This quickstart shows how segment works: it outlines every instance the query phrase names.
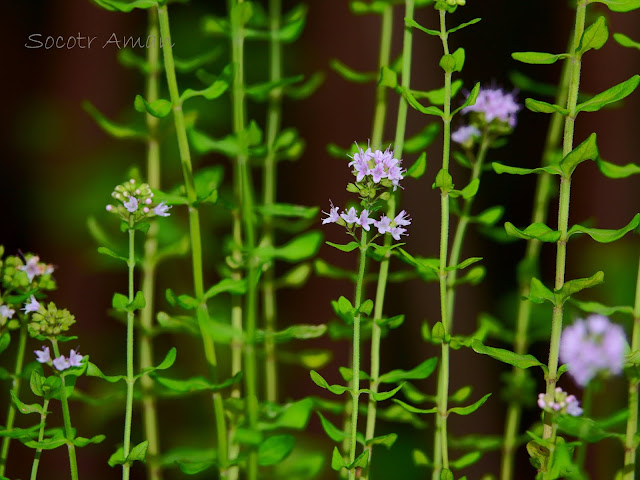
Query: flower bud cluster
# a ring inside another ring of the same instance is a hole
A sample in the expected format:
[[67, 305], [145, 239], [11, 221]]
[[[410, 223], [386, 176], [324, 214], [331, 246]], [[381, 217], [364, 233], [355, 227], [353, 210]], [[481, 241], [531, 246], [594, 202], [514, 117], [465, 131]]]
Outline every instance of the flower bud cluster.
[[77, 367], [82, 366], [82, 361], [84, 356], [72, 349], [70, 351], [69, 358], [62, 355], [52, 360], [49, 347], [44, 346], [39, 350], [34, 351], [36, 359], [39, 363], [51, 365], [59, 371], [62, 371], [72, 367]]
[[569, 395], [558, 386], [551, 395], [543, 393], [540, 393], [538, 397], [538, 406], [545, 411], [550, 413], [567, 414], [574, 416], [581, 416], [584, 410], [579, 406], [579, 402], [574, 395]]
[[55, 282], [51, 275], [55, 266], [41, 262], [39, 256], [27, 253], [24, 257], [26, 263], [20, 255], [8, 256], [0, 260], [0, 279], [3, 289], [8, 290], [31, 290], [35, 288], [42, 290], [51, 290], [56, 288]]
[[560, 360], [567, 364], [568, 372], [580, 386], [585, 386], [597, 375], [617, 375], [621, 373], [624, 366], [625, 356], [628, 346], [623, 328], [619, 325], [613, 323], [606, 317], [602, 315], [591, 315], [585, 320], [579, 319], [572, 325], [565, 328], [562, 334], [560, 342]]
[[47, 308], [37, 302], [37, 301], [32, 295], [30, 300], [23, 309], [27, 313], [34, 312], [28, 325], [28, 329], [31, 336], [35, 337], [39, 336], [56, 337], [69, 330], [70, 326], [75, 323], [75, 317], [66, 309], [58, 309], [54, 303], [50, 302]]
[[466, 0], [446, 0], [446, 3], [451, 6], [462, 6], [466, 5]]
[[138, 184], [135, 179], [130, 179], [129, 181], [117, 186], [112, 193], [112, 197], [122, 203], [114, 205], [109, 204], [105, 207], [107, 211], [118, 214], [122, 219], [128, 223], [132, 220], [136, 223], [147, 217], [157, 216], [161, 216], [165, 217], [171, 215], [167, 212], [171, 207], [164, 202], [154, 205], [154, 195], [147, 183]]

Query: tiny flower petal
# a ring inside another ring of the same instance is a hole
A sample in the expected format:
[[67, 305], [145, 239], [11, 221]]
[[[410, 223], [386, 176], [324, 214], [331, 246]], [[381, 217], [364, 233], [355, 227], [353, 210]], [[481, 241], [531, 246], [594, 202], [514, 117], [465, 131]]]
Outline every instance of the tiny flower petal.
[[81, 366], [82, 364], [82, 360], [85, 356], [78, 354], [75, 350], [71, 349], [70, 352], [69, 358], [69, 362], [70, 366], [75, 367]]
[[402, 210], [394, 219], [395, 224], [399, 226], [407, 226], [411, 224], [411, 220], [406, 211]]
[[370, 231], [370, 225], [374, 223], [376, 221], [375, 220], [368, 217], [369, 213], [367, 209], [364, 209], [356, 223], [361, 226], [364, 230], [369, 231]]
[[358, 223], [358, 216], [357, 212], [354, 207], [352, 207], [347, 211], [349, 212], [344, 212], [339, 216], [344, 219], [346, 223], [350, 225], [354, 223]]
[[26, 265], [20, 267], [18, 268], [26, 273], [30, 283], [32, 283], [36, 275], [40, 275], [41, 271], [38, 265], [39, 260], [39, 256], [33, 256], [27, 261]]
[[0, 316], [6, 319], [11, 319], [15, 312], [15, 310], [14, 309], [10, 309], [9, 307], [5, 305], [1, 305], [0, 308]]
[[401, 227], [395, 227], [391, 228], [390, 232], [393, 238], [397, 241], [399, 241], [401, 235], [405, 235], [406, 229]]
[[51, 360], [49, 347], [45, 346], [43, 346], [41, 350], [37, 350], [33, 352], [36, 354], [36, 360], [40, 363], [47, 363]]
[[138, 200], [133, 196], [131, 196], [128, 201], [124, 203], [124, 205], [128, 212], [133, 213], [137, 211], [138, 207]]
[[391, 219], [385, 215], [382, 215], [379, 221], [377, 220], [373, 222], [374, 226], [378, 228], [378, 233], [383, 234], [391, 231], [390, 225], [391, 221]]
[[167, 211], [173, 207], [171, 206], [167, 206], [165, 202], [162, 202], [156, 206], [153, 210], [156, 216], [168, 217], [170, 215]]
[[21, 310], [25, 312], [25, 314], [38, 311], [38, 310], [40, 306], [39, 302], [35, 299], [34, 295], [31, 295], [29, 303], [25, 303], [25, 306]]
[[60, 371], [66, 370], [67, 369], [71, 366], [69, 362], [65, 357], [61, 355], [61, 356], [53, 360], [53, 364], [56, 369]]
[[323, 219], [322, 224], [333, 223], [337, 222], [339, 220], [340, 216], [338, 212], [339, 211], [339, 207], [335, 207], [330, 199], [330, 212], [328, 213], [324, 211], [321, 212], [329, 216], [328, 217]]

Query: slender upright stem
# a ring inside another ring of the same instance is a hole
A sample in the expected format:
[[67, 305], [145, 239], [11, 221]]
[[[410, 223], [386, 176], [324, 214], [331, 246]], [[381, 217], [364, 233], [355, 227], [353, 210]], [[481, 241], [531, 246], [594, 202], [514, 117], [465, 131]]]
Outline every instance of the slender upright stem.
[[[125, 418], [123, 449], [123, 455], [125, 460], [130, 453], [131, 443], [132, 415], [133, 411], [134, 379], [134, 316], [134, 311], [127, 311], [127, 333], [126, 356], [126, 377], [127, 388]], [[135, 293], [134, 286], [135, 252], [135, 230], [133, 227], [134, 218], [130, 218], [128, 234], [129, 242], [128, 275], [128, 300], [130, 304], [133, 302]], [[123, 480], [128, 480], [130, 476], [130, 463], [126, 462], [123, 465]]]
[[[627, 421], [624, 448], [625, 453], [624, 458], [623, 480], [634, 480], [635, 478], [637, 445], [636, 436], [638, 429], [639, 389], [640, 380], [636, 377], [629, 380], [628, 395], [628, 405], [629, 413]], [[634, 309], [633, 314], [634, 322], [632, 334], [631, 353], [640, 350], [640, 261], [639, 263], [636, 287]]]
[[[577, 6], [574, 38], [570, 52], [571, 57], [567, 61], [571, 62], [567, 107], [568, 113], [565, 117], [563, 147], [563, 157], [573, 150], [574, 127], [575, 119], [577, 114], [576, 110], [580, 79], [581, 59], [582, 55], [577, 51], [584, 31], [586, 7], [586, 0], [579, 0]], [[568, 226], [570, 193], [571, 180], [570, 175], [562, 175], [560, 183], [560, 193], [558, 217], [558, 229], [560, 233], [560, 237], [557, 243], [555, 289], [559, 290], [564, 284], [566, 261], [566, 250]], [[553, 307], [552, 326], [548, 364], [548, 369], [546, 393], [552, 395], [556, 386], [560, 337], [562, 332], [563, 314], [563, 305], [558, 305]], [[544, 419], [543, 439], [551, 438], [553, 430], [553, 415], [546, 413]]]
[[[462, 248], [467, 228], [469, 224], [474, 197], [465, 199], [460, 217], [453, 240], [449, 261], [449, 265], [455, 265], [459, 263]], [[473, 165], [471, 179], [473, 181], [480, 178], [483, 170], [484, 163], [491, 141], [489, 135], [485, 132], [482, 137], [478, 154]], [[448, 273], [447, 288], [448, 286], [447, 299], [448, 327], [450, 330], [453, 325], [453, 315], [455, 304], [457, 270], [453, 270]]]
[[[527, 335], [531, 309], [531, 302], [526, 298], [529, 294], [530, 282], [538, 268], [541, 243], [538, 239], [532, 239], [527, 242], [525, 255], [521, 263], [521, 271], [519, 275], [519, 301], [514, 344], [514, 351], [519, 354], [525, 354], [528, 347]], [[522, 409], [520, 401], [514, 400], [509, 403], [506, 417], [504, 439], [502, 450], [501, 467], [501, 480], [513, 480], [516, 447]], [[537, 179], [532, 216], [532, 223], [546, 223], [548, 207], [551, 196], [551, 175], [543, 172]], [[554, 151], [559, 147], [562, 133], [563, 119], [562, 114], [554, 113], [548, 130], [541, 164], [547, 165], [551, 160]], [[565, 61], [555, 104], [563, 105], [567, 103], [568, 81], [571, 63]], [[515, 385], [522, 381], [526, 374], [523, 369], [514, 367], [512, 371]]]
[[[179, 152], [189, 207], [189, 220], [192, 260], [194, 291], [198, 304], [196, 314], [206, 359], [209, 369], [209, 376], [215, 384], [218, 379], [218, 367], [215, 346], [209, 331], [210, 319], [204, 292], [202, 249], [199, 214], [198, 209], [195, 205], [197, 198], [193, 177], [191, 158], [185, 123], [175, 70], [167, 6], [158, 7], [158, 14], [161, 38], [163, 39], [163, 55], [168, 87], [173, 110], [174, 121], [178, 142]], [[222, 396], [218, 391], [212, 394], [215, 417], [218, 457], [220, 476], [224, 479], [228, 478], [228, 441]]]
[[[449, 379], [449, 344], [442, 342], [442, 348], [441, 359], [438, 377], [436, 426], [434, 441], [434, 466], [432, 479], [439, 480], [442, 468], [448, 468], [447, 421], [447, 414]], [[441, 321], [447, 334], [449, 332], [449, 317], [447, 311], [447, 265], [449, 233], [449, 198], [448, 191], [442, 189], [441, 196], [441, 219], [439, 280], [440, 289]], [[451, 96], [451, 72], [445, 72], [443, 128], [444, 132], [442, 170], [448, 171], [450, 156]], [[440, 35], [445, 55], [449, 55], [448, 38], [445, 19], [446, 10], [440, 10]]]
[[[43, 441], [46, 422], [46, 418], [48, 413], [47, 410], [49, 403], [49, 399], [44, 399], [43, 406], [43, 413], [41, 414], [39, 432], [38, 437], [38, 441], [41, 442]], [[30, 480], [36, 480], [42, 449], [37, 447], [32, 465]]]
[[[74, 433], [71, 424], [70, 413], [66, 389], [65, 377], [61, 375], [61, 380], [60, 399], [62, 407], [64, 431], [67, 442], [68, 451], [71, 475], [71, 480], [79, 480], [76, 456], [75, 446], [73, 443]], [[58, 358], [60, 355], [57, 339], [51, 339], [55, 357], [53, 358]]]
[[[18, 349], [16, 355], [16, 360], [12, 384], [12, 390], [16, 396], [19, 396], [22, 379], [22, 374], [27, 336], [27, 325], [23, 320], [20, 330], [18, 344]], [[0, 458], [0, 476], [3, 476], [6, 468], [6, 464], [8, 460], [8, 456], [11, 438], [4, 436], [2, 443]], [[16, 412], [13, 402], [9, 402], [5, 429], [9, 430], [13, 429], [15, 420]]]
[[[353, 371], [353, 375], [351, 395], [352, 399], [352, 410], [350, 440], [349, 455], [349, 463], [353, 463], [356, 457], [357, 437], [357, 427], [359, 408], [358, 409], [360, 382], [360, 328], [361, 316], [359, 312], [354, 316], [353, 331], [352, 359]], [[354, 301], [354, 308], [358, 309], [362, 301], [363, 285], [366, 265], [367, 239], [367, 233], [363, 228], [361, 236], [359, 268]], [[353, 480], [357, 477], [355, 469], [349, 469], [349, 480]]]
[[[153, 366], [153, 339], [151, 332], [153, 325], [155, 289], [156, 283], [156, 262], [158, 222], [152, 222], [146, 237], [144, 247], [144, 258], [142, 264], [142, 290], [146, 303], [140, 314], [141, 331], [139, 341], [139, 362], [142, 370]], [[146, 467], [148, 480], [162, 480], [162, 471], [157, 461], [160, 452], [158, 424], [158, 416], [155, 398], [153, 394], [153, 379], [145, 374], [140, 380], [142, 393], [143, 419], [145, 434], [148, 444]], [[153, 189], [160, 189], [160, 154], [158, 134], [158, 118], [147, 113], [146, 120], [148, 133], [147, 148], [147, 178], [149, 186]], [[150, 103], [158, 98], [159, 54], [159, 42], [154, 42], [147, 50], [146, 98]], [[148, 9], [148, 37], [159, 38], [157, 11], [153, 9]]]
[[[583, 393], [581, 405], [583, 410], [582, 414], [587, 418], [592, 418], [593, 414], [593, 401], [594, 395], [599, 388], [598, 386], [598, 382], [595, 378], [585, 386]], [[577, 466], [580, 472], [584, 472], [584, 466], [589, 445], [589, 442], [582, 442], [576, 446], [575, 455], [575, 460], [574, 464]]]
[[[273, 335], [276, 329], [277, 311], [274, 264], [264, 273], [263, 290], [263, 298], [265, 329], [265, 367], [266, 401], [277, 403], [278, 379], [278, 374], [276, 352], [276, 345]], [[282, 112], [282, 89], [278, 88], [270, 91], [266, 128], [266, 136], [267, 154], [265, 159], [263, 180], [264, 184], [264, 207], [271, 205], [276, 202], [277, 169], [275, 143], [280, 128]], [[269, 0], [269, 13], [271, 37], [270, 42], [270, 81], [275, 82], [280, 81], [282, 74], [282, 45], [277, 34], [280, 28], [281, 18], [281, 0]], [[263, 242], [267, 247], [274, 245], [273, 221], [271, 215], [264, 215], [264, 234]]]
[[[233, 110], [233, 129], [238, 139], [240, 147], [236, 160], [239, 178], [240, 192], [241, 213], [247, 275], [247, 290], [245, 308], [245, 334], [246, 342], [244, 350], [245, 374], [245, 393], [246, 409], [249, 426], [252, 430], [257, 430], [259, 408], [257, 386], [257, 368], [255, 344], [256, 332], [258, 281], [257, 259], [254, 258], [255, 236], [253, 193], [249, 168], [248, 147], [246, 124], [244, 80], [244, 26], [240, 17], [232, 14], [232, 60], [234, 71], [232, 94]], [[258, 458], [256, 449], [252, 449], [249, 453], [247, 468], [248, 480], [256, 480], [258, 476]], [[232, 6], [232, 13], [233, 8], [241, 4], [243, 0], [237, 0]]]

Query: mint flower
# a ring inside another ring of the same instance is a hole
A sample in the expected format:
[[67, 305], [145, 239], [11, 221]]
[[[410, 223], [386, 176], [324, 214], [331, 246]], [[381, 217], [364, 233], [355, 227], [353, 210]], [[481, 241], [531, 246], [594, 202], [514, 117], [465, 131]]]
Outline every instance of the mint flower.
[[14, 309], [10, 309], [8, 306], [4, 305], [0, 305], [0, 316], [4, 319], [11, 319], [15, 312], [15, 310]]
[[74, 367], [78, 367], [82, 365], [82, 359], [85, 358], [74, 350], [72, 349], [71, 348], [69, 358], [69, 362], [70, 366]]
[[481, 136], [481, 132], [474, 125], [468, 125], [459, 127], [456, 131], [451, 134], [451, 138], [455, 143], [461, 144], [472, 143], [473, 141]]
[[112, 197], [122, 203], [119, 204], [108, 204], [105, 209], [109, 212], [117, 214], [128, 224], [132, 219], [134, 223], [141, 221], [147, 217], [154, 216], [159, 216], [166, 217], [171, 215], [167, 212], [172, 207], [168, 205], [164, 201], [154, 206], [154, 194], [147, 183], [137, 184], [136, 179], [130, 179], [129, 181], [115, 187], [112, 193]]
[[621, 373], [624, 365], [624, 358], [627, 348], [627, 341], [623, 329], [620, 325], [614, 324], [606, 317], [601, 315], [591, 315], [585, 320], [579, 319], [572, 325], [565, 328], [562, 334], [560, 342], [560, 360], [567, 364], [568, 372], [578, 384], [584, 387], [598, 374], [617, 375]]
[[358, 223], [358, 216], [357, 212], [354, 207], [352, 207], [347, 211], [349, 212], [345, 211], [340, 215], [343, 220], [349, 225], [356, 223]]
[[411, 220], [405, 210], [402, 210], [394, 219], [395, 224], [401, 226], [407, 226], [411, 224]]
[[376, 221], [370, 218], [369, 217], [369, 211], [365, 208], [361, 213], [359, 218], [356, 223], [361, 226], [364, 230], [369, 231], [370, 231], [370, 224], [372, 224]]
[[30, 284], [32, 283], [35, 277], [39, 275], [51, 274], [54, 270], [54, 266], [41, 263], [38, 255], [34, 255], [27, 260], [25, 265], [18, 267], [19, 270], [24, 271], [27, 275]]
[[484, 121], [488, 124], [495, 120], [505, 123], [510, 127], [514, 128], [516, 124], [516, 115], [522, 107], [516, 102], [515, 92], [508, 93], [499, 88], [481, 88], [475, 104], [464, 108], [462, 111], [463, 115], [469, 112], [477, 112], [484, 115]]
[[69, 361], [62, 355], [61, 356], [53, 360], [53, 365], [57, 370], [62, 371], [67, 369], [71, 366]]
[[156, 206], [153, 210], [155, 215], [164, 217], [168, 217], [169, 215], [168, 210], [173, 207], [166, 205], [166, 202], [162, 202]]
[[39, 310], [40, 306], [39, 302], [35, 299], [34, 295], [31, 295], [29, 303], [25, 303], [25, 307], [20, 310], [24, 311], [26, 315], [27, 314], [31, 312], [36, 312]]
[[330, 212], [328, 213], [323, 211], [321, 212], [329, 216], [328, 217], [323, 219], [322, 223], [323, 225], [329, 223], [336, 223], [340, 218], [340, 216], [338, 212], [339, 211], [339, 207], [335, 207], [330, 199]]
[[405, 233], [407, 229], [397, 226], [392, 228], [391, 228], [390, 232], [393, 238], [397, 241], [399, 241], [401, 235], [408, 235]]
[[137, 211], [138, 207], [138, 201], [134, 196], [130, 196], [128, 201], [124, 203], [124, 206], [128, 212], [133, 213]]
[[[393, 186], [395, 190], [399, 185], [399, 181], [403, 179], [403, 175], [404, 171], [401, 167], [401, 160], [394, 158], [393, 152], [388, 149], [384, 151], [378, 149], [372, 152], [370, 147], [365, 151], [356, 144], [358, 152], [353, 155], [352, 160], [348, 165], [353, 168], [353, 173], [356, 177], [356, 182], [359, 183], [365, 181], [371, 182], [376, 186], [380, 184], [385, 187], [389, 187]], [[373, 186], [369, 183], [369, 187]]]
[[374, 226], [379, 229], [378, 230], [379, 234], [384, 234], [391, 231], [390, 222], [391, 224], [391, 219], [385, 215], [383, 214], [379, 220], [374, 221]]
[[574, 416], [578, 416], [582, 415], [583, 409], [579, 407], [579, 402], [574, 395], [568, 395], [559, 387], [557, 387], [552, 395], [548, 395], [544, 393], [540, 393], [538, 397], [538, 406], [545, 411], [550, 413], [567, 414]]
[[45, 346], [43, 346], [41, 350], [37, 350], [33, 352], [36, 354], [36, 360], [40, 363], [47, 363], [51, 360], [49, 347]]

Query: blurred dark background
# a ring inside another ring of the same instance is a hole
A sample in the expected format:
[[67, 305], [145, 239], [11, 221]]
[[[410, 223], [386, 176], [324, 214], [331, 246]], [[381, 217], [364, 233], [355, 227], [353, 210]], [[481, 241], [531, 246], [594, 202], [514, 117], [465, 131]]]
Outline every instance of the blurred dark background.
[[[128, 14], [106, 12], [86, 0], [48, 1], [4, 2], [0, 31], [2, 96], [0, 182], [0, 241], [11, 255], [19, 250], [38, 253], [43, 261], [55, 264], [59, 288], [49, 298], [75, 313], [82, 352], [111, 374], [123, 368], [125, 330], [108, 312], [113, 292], [126, 290], [125, 271], [98, 255], [85, 223], [90, 215], [117, 232], [104, 208], [113, 187], [125, 179], [130, 166], [145, 167], [144, 145], [109, 138], [80, 107], [88, 99], [108, 117], [122, 121], [137, 118], [132, 106], [135, 95], [143, 92], [142, 76], [118, 63], [116, 45], [102, 46], [112, 36], [146, 36], [146, 13], [138, 11]], [[329, 198], [342, 206], [349, 197], [344, 188], [350, 177], [346, 162], [332, 158], [325, 151], [330, 141], [346, 147], [371, 135], [374, 86], [349, 84], [327, 67], [332, 57], [360, 70], [375, 71], [378, 53], [379, 16], [353, 16], [344, 0], [310, 1], [308, 22], [300, 41], [285, 47], [285, 74], [326, 72], [326, 81], [310, 99], [285, 103], [283, 125], [297, 127], [308, 146], [298, 162], [280, 164], [278, 200], [327, 208]], [[541, 1], [471, 0], [448, 19], [452, 25], [481, 16], [484, 21], [451, 37], [450, 46], [466, 48], [465, 89], [477, 82], [511, 87], [508, 76], [516, 69], [538, 80], [553, 83], [559, 78], [560, 66], [524, 66], [510, 59], [513, 51], [565, 51], [574, 13], [566, 1]], [[524, 242], [497, 244], [471, 230], [462, 257], [482, 256], [488, 273], [481, 286], [459, 288], [455, 327], [458, 333], [472, 333], [479, 312], [487, 311], [512, 326], [515, 309], [515, 267], [524, 252]], [[383, 340], [381, 369], [409, 368], [438, 352], [418, 335], [422, 321], [437, 322], [439, 315], [437, 283], [414, 282], [390, 285], [386, 309], [389, 314], [407, 313], [406, 323]], [[637, 238], [630, 236], [612, 245], [599, 245], [581, 237], [569, 246], [567, 278], [583, 277], [604, 269], [606, 284], [581, 296], [612, 304], [632, 304], [639, 250]], [[639, 211], [638, 179], [606, 180], [591, 162], [577, 170], [572, 186], [571, 223], [592, 219], [601, 228], [620, 228]], [[474, 388], [473, 401], [489, 391], [495, 395], [474, 416], [450, 418], [452, 433], [501, 433], [505, 407], [499, 395], [501, 364], [462, 349], [453, 354], [451, 391], [470, 383]], [[619, 165], [637, 161], [640, 97], [636, 92], [619, 108], [578, 117], [576, 144], [595, 130], [602, 157]], [[418, 182], [405, 180], [401, 206], [413, 216], [406, 248], [419, 255], [436, 257], [438, 253], [439, 194], [430, 187], [440, 162], [440, 139], [429, 149], [427, 174]], [[86, 447], [78, 454], [83, 478], [118, 478], [121, 470], [108, 468], [106, 460], [122, 437], [119, 405], [99, 407], [77, 403], [71, 407], [74, 424], [84, 436], [108, 433], [103, 445]], [[279, 324], [324, 323], [332, 317], [330, 300], [352, 292], [348, 283], [314, 277], [301, 291], [281, 291]], [[581, 91], [597, 93], [639, 72], [640, 52], [622, 48], [611, 39], [603, 49], [584, 57]], [[521, 226], [529, 223], [535, 178], [499, 176], [489, 172], [484, 178], [474, 211], [499, 203], [507, 207], [504, 219]], [[425, 471], [412, 466], [411, 449], [431, 450], [432, 431], [380, 423], [379, 433], [398, 431], [401, 438], [390, 452], [377, 449], [374, 478], [425, 478]], [[204, 394], [188, 401], [167, 401], [161, 405], [162, 428], [175, 433], [165, 446], [209, 441], [210, 414]], [[226, 43], [203, 35], [198, 27], [204, 14], [225, 14], [224, 2], [193, 1], [170, 8], [176, 55], [188, 57], [208, 46]], [[531, 168], [539, 163], [549, 116], [523, 111], [508, 145], [491, 153], [490, 160]], [[443, 77], [437, 64], [442, 50], [437, 38], [415, 33], [411, 87], [423, 90], [441, 87]], [[322, 395], [303, 368], [284, 366], [281, 382], [282, 399], [298, 399], [309, 394]], [[178, 373], [201, 369], [196, 339], [161, 336], [158, 340], [158, 356], [172, 345], [178, 346]], [[96, 36], [91, 49], [26, 49], [27, 37], [34, 33], [55, 36]], [[165, 263], [160, 271], [159, 290], [190, 291], [190, 262], [180, 259]], [[590, 10], [608, 16], [610, 32], [620, 32], [640, 41], [640, 13], [613, 14], [594, 5]], [[230, 122], [227, 98], [199, 112], [214, 137], [228, 134]], [[205, 258], [219, 258], [225, 226], [213, 214], [205, 216]], [[595, 467], [603, 459], [621, 465], [622, 448], [611, 441], [591, 451], [587, 465], [594, 479], [608, 478]], [[596, 400], [596, 414], [605, 415], [625, 403], [625, 381], [617, 379]], [[66, 452], [61, 449], [43, 454], [40, 479], [67, 478]], [[250, 42], [247, 48], [248, 81], [267, 78], [266, 47]], [[171, 128], [163, 155], [163, 184], [170, 186], [182, 181]], [[334, 362], [322, 372], [333, 383], [338, 381], [337, 366], [347, 364], [348, 344], [321, 340], [311, 344], [334, 349]], [[26, 478], [33, 453], [14, 442], [9, 471], [13, 478]], [[306, 439], [329, 455], [331, 448], [314, 415]], [[469, 473], [470, 480], [498, 470], [498, 454], [488, 454]], [[319, 253], [323, 259], [352, 269], [356, 258], [324, 246]], [[543, 248], [543, 278], [553, 279], [555, 248], [549, 244]], [[409, 137], [433, 120], [411, 111], [408, 126]], [[435, 29], [437, 16], [430, 7], [416, 12], [418, 22]], [[391, 139], [395, 128], [396, 95], [392, 94], [385, 138]], [[395, 9], [394, 52], [400, 48], [403, 8]], [[213, 155], [195, 159], [195, 166], [229, 164], [226, 159]], [[341, 230], [331, 225], [323, 229], [328, 241], [346, 242]], [[534, 478], [522, 449], [517, 478]], [[264, 125], [264, 106], [249, 104], [249, 117]], [[201, 86], [193, 75], [178, 78], [182, 89]], [[186, 225], [186, 212], [173, 209], [175, 226]], [[547, 345], [535, 344], [532, 352], [545, 362]], [[79, 387], [99, 391], [106, 387], [81, 380]], [[456, 169], [453, 178], [462, 186], [468, 172]], [[551, 203], [549, 224], [555, 228], [556, 200]], [[536, 410], [525, 415], [525, 426], [538, 419]], [[217, 269], [210, 264], [209, 284], [218, 279]], [[435, 392], [434, 380], [421, 385], [426, 392]], [[566, 379], [565, 388], [579, 395], [579, 390]], [[134, 478], [143, 478], [143, 468], [136, 466]], [[168, 308], [161, 293], [158, 308]], [[183, 478], [175, 469], [168, 478]], [[295, 3], [284, 1], [285, 11]], [[335, 478], [329, 470], [322, 478]]]

